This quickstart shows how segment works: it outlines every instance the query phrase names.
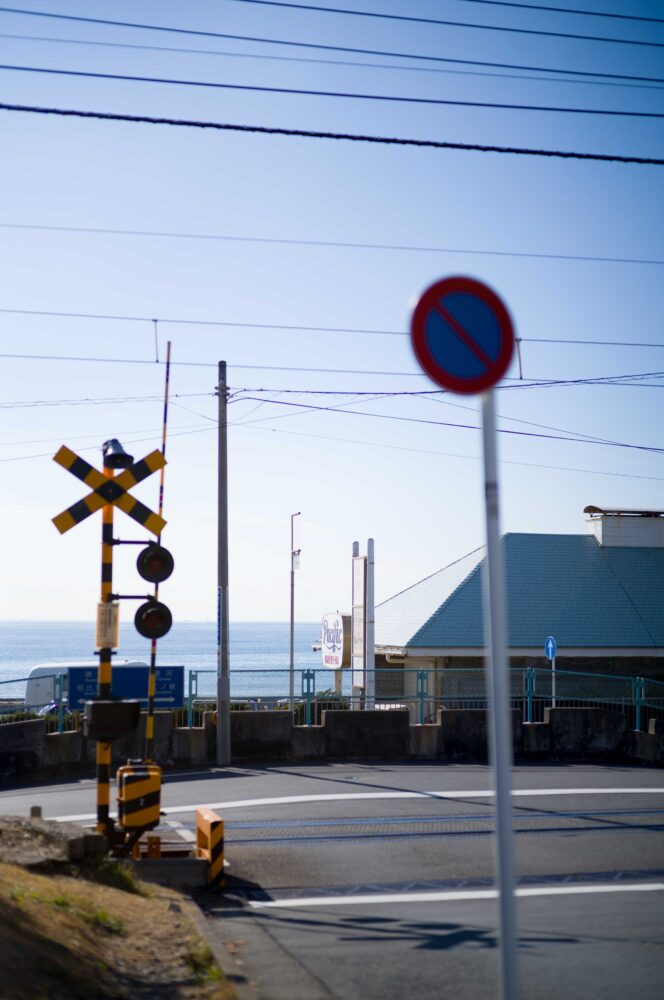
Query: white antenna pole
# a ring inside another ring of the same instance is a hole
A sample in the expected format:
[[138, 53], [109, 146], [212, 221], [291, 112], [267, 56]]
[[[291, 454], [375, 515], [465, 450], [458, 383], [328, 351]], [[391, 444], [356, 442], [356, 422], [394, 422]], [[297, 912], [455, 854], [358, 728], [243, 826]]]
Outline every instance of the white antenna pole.
[[375, 600], [374, 593], [374, 539], [367, 539], [367, 572], [366, 595], [366, 627], [365, 634], [366, 638], [365, 669], [366, 684], [365, 691], [365, 709], [373, 709], [375, 705], [375, 611], [374, 604]]

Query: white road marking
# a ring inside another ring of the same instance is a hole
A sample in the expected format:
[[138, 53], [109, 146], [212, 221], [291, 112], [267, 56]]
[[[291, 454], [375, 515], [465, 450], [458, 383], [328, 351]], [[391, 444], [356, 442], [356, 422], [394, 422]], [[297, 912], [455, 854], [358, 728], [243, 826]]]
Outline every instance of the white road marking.
[[[382, 905], [394, 903], [451, 902], [485, 900], [493, 900], [498, 898], [498, 890], [487, 890], [448, 891], [434, 892], [367, 894], [352, 896], [335, 896], [307, 897], [268, 901], [250, 901], [248, 905], [253, 909], [284, 908], [296, 908], [318, 906], [326, 906]], [[643, 892], [664, 891], [664, 883], [641, 883], [628, 885], [616, 884], [584, 884], [552, 887], [548, 886], [516, 888], [516, 897], [531, 897], [630, 892]]]
[[[287, 796], [225, 801], [209, 803], [173, 806], [164, 808], [162, 812], [167, 815], [193, 812], [199, 808], [218, 810], [240, 809], [254, 807], [308, 803], [344, 801], [427, 799], [453, 800], [457, 799], [492, 798], [495, 793], [491, 790], [435, 791], [400, 791], [335, 793]], [[640, 788], [568, 788], [546, 789], [512, 789], [512, 796], [516, 798], [529, 797], [608, 795], [664, 795], [664, 787], [644, 787]], [[77, 822], [95, 819], [96, 813], [88, 813], [66, 816], [48, 817], [59, 821]]]

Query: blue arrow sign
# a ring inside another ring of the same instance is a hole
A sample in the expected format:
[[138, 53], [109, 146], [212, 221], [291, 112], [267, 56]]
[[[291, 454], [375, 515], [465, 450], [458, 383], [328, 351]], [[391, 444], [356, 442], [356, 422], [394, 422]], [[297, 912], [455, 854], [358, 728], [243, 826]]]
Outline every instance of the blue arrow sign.
[[544, 651], [546, 656], [549, 661], [551, 661], [555, 658], [556, 654], [557, 646], [555, 638], [552, 636], [548, 636], [545, 641], [544, 647]]
[[[156, 666], [155, 708], [170, 709], [182, 707], [184, 702], [184, 666]], [[113, 697], [140, 700], [142, 709], [147, 707], [147, 699], [149, 668], [145, 667], [125, 667], [114, 669], [112, 677], [112, 689]], [[97, 693], [97, 668], [78, 667], [68, 669], [68, 703], [70, 710], [83, 710], [84, 701], [96, 698]]]

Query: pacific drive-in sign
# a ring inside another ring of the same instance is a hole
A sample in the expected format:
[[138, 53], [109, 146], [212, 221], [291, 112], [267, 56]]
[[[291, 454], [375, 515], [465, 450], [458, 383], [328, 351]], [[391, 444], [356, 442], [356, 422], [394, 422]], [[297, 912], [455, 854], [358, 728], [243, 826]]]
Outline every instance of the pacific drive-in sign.
[[321, 628], [321, 653], [323, 666], [330, 669], [339, 669], [350, 665], [350, 617], [339, 612], [333, 612], [323, 616]]

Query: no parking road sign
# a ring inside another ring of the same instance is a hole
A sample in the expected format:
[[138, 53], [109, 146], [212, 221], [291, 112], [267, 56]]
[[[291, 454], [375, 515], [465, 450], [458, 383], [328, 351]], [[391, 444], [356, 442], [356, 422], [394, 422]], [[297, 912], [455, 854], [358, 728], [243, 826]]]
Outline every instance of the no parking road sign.
[[487, 546], [485, 565], [485, 630], [489, 668], [491, 756], [496, 800], [497, 880], [499, 891], [501, 954], [501, 993], [504, 1000], [519, 1000], [519, 986], [515, 897], [515, 874], [511, 804], [512, 732], [506, 636], [505, 581], [499, 530], [499, 504], [494, 395], [491, 389], [508, 370], [514, 347], [514, 331], [510, 316], [503, 302], [487, 285], [468, 277], [452, 276], [438, 281], [426, 290], [417, 303], [411, 320], [411, 340], [417, 358], [424, 371], [442, 388], [465, 394], [485, 393], [482, 400], [482, 425]]
[[479, 393], [495, 385], [508, 369], [512, 356], [514, 344], [514, 333], [511, 318], [502, 300], [486, 285], [472, 278], [455, 276], [437, 281], [422, 294], [413, 313], [411, 325], [411, 339], [415, 353], [423, 369], [439, 385], [455, 392], [467, 394]]

